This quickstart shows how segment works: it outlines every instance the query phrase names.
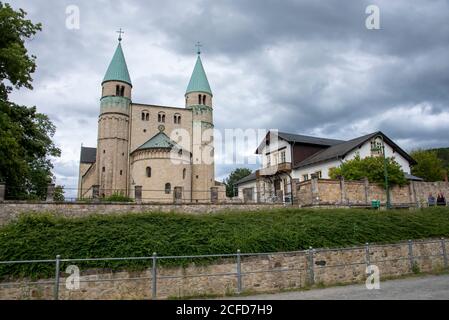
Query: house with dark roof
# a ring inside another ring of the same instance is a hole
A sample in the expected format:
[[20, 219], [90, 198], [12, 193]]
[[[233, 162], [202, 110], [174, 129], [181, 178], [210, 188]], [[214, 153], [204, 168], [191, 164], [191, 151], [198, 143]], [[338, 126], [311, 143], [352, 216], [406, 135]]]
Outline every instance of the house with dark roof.
[[343, 162], [353, 159], [357, 156], [363, 158], [373, 156], [383, 156], [384, 149], [386, 157], [393, 157], [401, 167], [408, 180], [421, 180], [411, 175], [411, 166], [417, 162], [390, 138], [380, 131], [361, 136], [347, 141], [271, 131], [269, 131], [255, 152], [262, 157], [262, 168], [237, 182], [238, 193], [240, 198], [246, 201], [260, 201], [287, 200], [291, 198], [291, 189], [292, 181], [301, 182], [309, 180], [314, 177], [322, 179], [330, 179], [329, 172], [332, 168], [339, 167]]

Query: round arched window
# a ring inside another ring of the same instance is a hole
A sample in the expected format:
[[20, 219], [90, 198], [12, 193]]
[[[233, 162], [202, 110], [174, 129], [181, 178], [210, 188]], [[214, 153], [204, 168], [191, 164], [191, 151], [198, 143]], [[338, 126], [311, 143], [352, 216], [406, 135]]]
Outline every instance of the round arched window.
[[170, 183], [166, 183], [165, 186], [165, 192], [166, 194], [170, 194], [171, 192], [171, 185]]
[[146, 169], [146, 173], [147, 177], [151, 177], [151, 167], [147, 167]]

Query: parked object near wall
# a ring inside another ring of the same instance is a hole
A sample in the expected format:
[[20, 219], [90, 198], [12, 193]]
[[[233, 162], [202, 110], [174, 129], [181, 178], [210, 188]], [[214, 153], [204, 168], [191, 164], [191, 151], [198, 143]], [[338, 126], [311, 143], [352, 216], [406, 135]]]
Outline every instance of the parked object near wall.
[[[254, 254], [237, 252], [233, 254], [198, 256], [189, 256], [159, 257], [155, 254], [149, 257], [121, 258], [113, 258], [117, 260], [148, 260], [148, 269], [143, 271], [125, 271], [112, 272], [105, 270], [81, 270], [79, 289], [69, 289], [66, 283], [71, 275], [65, 274], [61, 263], [75, 265], [87, 259], [65, 259], [58, 256], [53, 260], [5, 262], [0, 260], [0, 264], [43, 263], [51, 263], [55, 264], [56, 276], [52, 279], [44, 279], [36, 281], [27, 279], [10, 279], [0, 283], [0, 299], [162, 299], [180, 297], [241, 294], [243, 291], [252, 293], [304, 288], [315, 284], [328, 285], [366, 281], [368, 266], [376, 265], [380, 271], [380, 279], [420, 272], [440, 271], [448, 268], [448, 256], [449, 242], [444, 239], [409, 241], [394, 244], [376, 245], [368, 244], [358, 247], [335, 249], [311, 249], [304, 251]], [[161, 261], [169, 259], [187, 259], [194, 261], [186, 267], [166, 267], [160, 266]], [[194, 259], [222, 258], [209, 265], [196, 264]]]

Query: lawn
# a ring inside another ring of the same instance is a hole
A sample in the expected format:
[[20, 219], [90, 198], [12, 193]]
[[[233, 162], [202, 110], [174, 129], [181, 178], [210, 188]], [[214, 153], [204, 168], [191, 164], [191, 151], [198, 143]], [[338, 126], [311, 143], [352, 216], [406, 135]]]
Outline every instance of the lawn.
[[[449, 208], [434, 208], [413, 211], [403, 210], [379, 211], [363, 209], [289, 209], [258, 212], [238, 212], [204, 215], [196, 215], [157, 213], [112, 215], [99, 215], [80, 218], [68, 218], [50, 215], [24, 215], [17, 221], [0, 228], [0, 260], [53, 259], [58, 253], [63, 258], [85, 258], [150, 256], [154, 251], [159, 255], [192, 255], [226, 253], [235, 253], [238, 248], [243, 252], [269, 252], [302, 250], [311, 246], [315, 248], [330, 247], [345, 247], [367, 243], [391, 243], [403, 240], [442, 237], [449, 237]], [[54, 265], [0, 265], [0, 276], [51, 276], [54, 272], [53, 266]], [[82, 265], [86, 267], [101, 267], [139, 269], [148, 267], [152, 262], [147, 261], [90, 262]], [[185, 265], [189, 260], [163, 260], [167, 264]], [[202, 264], [211, 260], [201, 260]]]

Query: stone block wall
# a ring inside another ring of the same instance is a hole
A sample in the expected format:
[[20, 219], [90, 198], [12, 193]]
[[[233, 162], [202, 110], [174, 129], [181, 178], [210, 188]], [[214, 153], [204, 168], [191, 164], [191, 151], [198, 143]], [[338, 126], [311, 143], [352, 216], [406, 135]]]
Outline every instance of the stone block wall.
[[[438, 240], [413, 241], [410, 256], [409, 242], [401, 243], [337, 249], [322, 249], [284, 253], [277, 253], [261, 255], [242, 255], [241, 263], [242, 277], [242, 288], [244, 292], [271, 292], [295, 288], [303, 288], [311, 284], [322, 284], [327, 285], [363, 282], [366, 278], [366, 268], [368, 264], [379, 266], [381, 282], [384, 277], [400, 276], [412, 273], [417, 270], [422, 272], [439, 271], [445, 267], [443, 245], [449, 255], [449, 241]], [[235, 294], [237, 291], [236, 258], [227, 258], [208, 265], [196, 265], [192, 263], [186, 267], [157, 267], [157, 299], [182, 297]], [[81, 283], [79, 290], [68, 290], [65, 285], [67, 275], [61, 273], [59, 299], [152, 299], [152, 287], [151, 262], [149, 262], [149, 269], [142, 271], [126, 271], [112, 272], [105, 270], [81, 270]], [[22, 280], [0, 282], [0, 299], [53, 299], [54, 279], [42, 279], [36, 284], [28, 285]]]
[[113, 214], [136, 213], [167, 212], [172, 212], [192, 214], [200, 214], [225, 212], [234, 211], [252, 211], [269, 210], [283, 208], [284, 204], [260, 204], [248, 203], [244, 204], [240, 203], [214, 204], [149, 204], [125, 203], [50, 203], [44, 202], [34, 203], [5, 201], [7, 202], [0, 202], [0, 226], [12, 221], [22, 214], [37, 213], [53, 213], [68, 217], [81, 217], [96, 214]]
[[[372, 200], [380, 200], [382, 204], [386, 203], [386, 193], [384, 187], [378, 184], [370, 183], [366, 181], [351, 181], [323, 179], [312, 179], [312, 180], [300, 183], [295, 187], [296, 193], [294, 198], [297, 204], [301, 206], [338, 205], [359, 205], [370, 206]], [[431, 192], [436, 198], [437, 193], [441, 192], [449, 199], [449, 182], [427, 182], [413, 181], [406, 185], [401, 187], [397, 186], [390, 188], [390, 200], [393, 205], [426, 206], [428, 196]]]

